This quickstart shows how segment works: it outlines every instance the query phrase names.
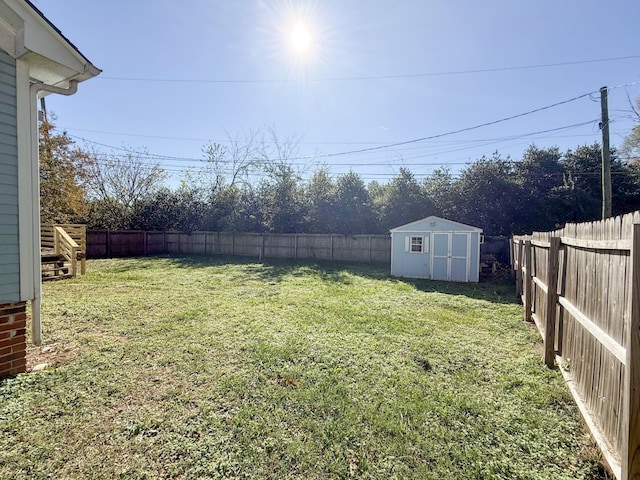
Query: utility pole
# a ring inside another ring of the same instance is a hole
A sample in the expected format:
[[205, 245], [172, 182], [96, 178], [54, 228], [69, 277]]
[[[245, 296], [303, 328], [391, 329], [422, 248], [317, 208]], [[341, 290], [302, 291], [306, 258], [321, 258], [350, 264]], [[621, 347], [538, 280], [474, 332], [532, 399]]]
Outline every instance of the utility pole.
[[612, 192], [611, 165], [609, 135], [608, 100], [608, 91], [606, 85], [600, 89], [601, 97], [601, 120], [600, 127], [602, 131], [602, 220], [612, 216]]
[[40, 100], [41, 107], [42, 117], [41, 121], [47, 121], [47, 115], [46, 108], [45, 97], [42, 97]]

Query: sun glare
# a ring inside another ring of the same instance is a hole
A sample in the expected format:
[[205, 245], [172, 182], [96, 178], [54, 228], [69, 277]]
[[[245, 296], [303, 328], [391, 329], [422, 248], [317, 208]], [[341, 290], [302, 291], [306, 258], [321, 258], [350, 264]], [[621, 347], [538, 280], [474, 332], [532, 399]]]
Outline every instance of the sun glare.
[[302, 52], [308, 49], [311, 43], [311, 36], [309, 32], [305, 26], [300, 24], [296, 26], [291, 35], [291, 40], [293, 48], [301, 52]]

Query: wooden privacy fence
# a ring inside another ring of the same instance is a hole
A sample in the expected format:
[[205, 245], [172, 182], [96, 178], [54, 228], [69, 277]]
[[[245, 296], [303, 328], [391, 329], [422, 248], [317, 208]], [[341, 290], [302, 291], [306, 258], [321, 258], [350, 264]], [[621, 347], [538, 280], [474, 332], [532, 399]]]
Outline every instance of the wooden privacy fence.
[[543, 338], [545, 363], [551, 367], [557, 361], [578, 406], [614, 475], [620, 480], [640, 479], [640, 211], [598, 222], [567, 225], [562, 229], [551, 232], [535, 232], [530, 236], [513, 236], [511, 247], [512, 264], [516, 278], [516, 290], [523, 300], [525, 320], [534, 321]]
[[259, 258], [275, 258], [329, 260], [378, 263], [390, 263], [390, 247], [391, 241], [389, 235], [355, 235], [305, 234], [263, 234], [228, 232], [193, 232], [189, 233], [173, 232], [119, 231], [92, 230], [87, 232], [88, 256], [92, 258], [166, 254], [189, 255], [222, 255], [255, 256]]

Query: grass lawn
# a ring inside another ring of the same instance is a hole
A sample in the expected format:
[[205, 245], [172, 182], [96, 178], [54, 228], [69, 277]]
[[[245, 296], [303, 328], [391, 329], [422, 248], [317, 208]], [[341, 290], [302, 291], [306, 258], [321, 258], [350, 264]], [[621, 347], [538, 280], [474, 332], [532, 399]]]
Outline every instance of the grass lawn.
[[257, 263], [253, 259], [188, 257], [89, 261], [85, 278], [44, 284], [43, 315], [43, 347], [30, 349], [34, 355], [54, 363], [55, 368], [0, 381], [0, 479], [113, 479], [197, 478], [310, 479], [357, 478], [397, 479], [605, 479], [600, 460], [585, 431], [560, 373], [543, 367], [539, 335], [524, 322], [511, 285], [460, 285], [388, 278], [386, 267], [279, 262]]

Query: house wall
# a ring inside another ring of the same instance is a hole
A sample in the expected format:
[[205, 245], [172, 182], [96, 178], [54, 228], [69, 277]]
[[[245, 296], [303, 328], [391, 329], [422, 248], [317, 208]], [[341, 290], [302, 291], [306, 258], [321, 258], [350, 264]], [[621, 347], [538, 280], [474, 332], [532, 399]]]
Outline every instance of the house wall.
[[11, 303], [20, 301], [20, 266], [18, 196], [18, 163], [17, 140], [16, 73], [16, 61], [9, 55], [0, 49], [0, 304]]

